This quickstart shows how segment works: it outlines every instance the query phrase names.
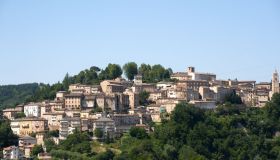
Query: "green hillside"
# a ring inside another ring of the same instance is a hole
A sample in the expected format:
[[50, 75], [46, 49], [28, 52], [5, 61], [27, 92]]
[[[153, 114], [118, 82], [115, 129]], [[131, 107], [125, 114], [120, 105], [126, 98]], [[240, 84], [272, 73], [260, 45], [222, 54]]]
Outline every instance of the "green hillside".
[[31, 83], [29, 84], [11, 85], [4, 85], [0, 86], [0, 109], [2, 109], [8, 107], [12, 107], [18, 104], [25, 102], [25, 100], [31, 97], [39, 87], [39, 84], [35, 83]]

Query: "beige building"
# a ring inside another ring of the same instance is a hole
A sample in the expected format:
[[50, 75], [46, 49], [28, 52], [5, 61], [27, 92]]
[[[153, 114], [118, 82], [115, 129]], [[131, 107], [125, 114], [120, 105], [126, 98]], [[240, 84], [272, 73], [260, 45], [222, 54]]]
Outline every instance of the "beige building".
[[102, 91], [107, 94], [116, 93], [122, 93], [124, 90], [124, 86], [121, 84], [117, 82], [113, 81], [110, 81], [109, 80], [101, 82]]
[[18, 113], [22, 113], [23, 112], [23, 108], [21, 107], [18, 107], [14, 108], [8, 108], [3, 110], [2, 113], [3, 111], [3, 116], [10, 120], [14, 119], [15, 117]]
[[136, 93], [131, 90], [133, 89], [126, 89], [124, 93], [124, 95], [127, 95], [129, 99], [129, 108], [132, 109], [137, 108], [135, 107], [139, 106], [139, 93]]
[[187, 99], [187, 90], [185, 89], [169, 89], [171, 90], [167, 90], [167, 98], [182, 99]]
[[177, 82], [177, 89], [191, 89], [197, 91], [199, 91], [199, 87], [210, 87], [210, 85], [208, 81], [196, 80], [188, 80], [184, 81], [181, 81]]
[[148, 99], [151, 101], [155, 102], [155, 101], [159, 99], [164, 98], [164, 91], [157, 90], [157, 91], [152, 92], [148, 93], [150, 94]]
[[48, 130], [48, 121], [42, 118], [24, 118], [20, 119], [16, 119], [11, 121], [11, 128], [16, 135], [23, 136], [28, 135], [32, 133], [43, 132]]
[[81, 84], [73, 84], [69, 86], [69, 91], [72, 93], [78, 93], [86, 95], [89, 95], [97, 92], [100, 91], [100, 86], [85, 85]]
[[262, 90], [257, 90], [255, 96], [255, 106], [258, 107], [264, 107], [269, 100], [270, 100], [269, 93], [269, 92]]
[[156, 87], [157, 89], [162, 90], [176, 89], [176, 84], [173, 82], [165, 82], [163, 81], [158, 83], [157, 82]]
[[67, 93], [66, 91], [58, 91], [56, 94], [56, 98], [54, 99], [60, 101], [64, 100], [65, 96]]
[[272, 88], [272, 84], [269, 82], [262, 82], [257, 84], [256, 85], [256, 89], [259, 90], [266, 90], [270, 91]]
[[69, 110], [76, 109], [81, 109], [82, 107], [82, 102], [84, 98], [84, 95], [79, 93], [71, 93], [66, 95], [65, 96], [65, 108]]
[[215, 95], [215, 93], [208, 87], [199, 87], [199, 93], [200, 95], [202, 100], [213, 100]]
[[48, 122], [48, 126], [49, 130], [59, 130], [60, 123], [60, 119], [61, 120], [65, 117], [65, 113], [63, 112], [59, 113], [47, 113], [43, 114], [42, 118], [46, 119]]
[[203, 73], [195, 72], [195, 68], [193, 67], [188, 67], [187, 71], [185, 72], [178, 72], [171, 75], [172, 80], [173, 79], [176, 79], [180, 81], [185, 81], [189, 80], [198, 81], [215, 81], [216, 79], [216, 75], [211, 73]]
[[214, 86], [215, 87], [210, 87], [211, 91], [215, 92], [214, 93], [214, 100], [218, 102], [222, 102], [225, 98], [226, 96], [232, 93], [233, 93], [234, 90], [232, 88], [228, 87]]
[[156, 89], [156, 88], [155, 84], [145, 83], [141, 83], [143, 84], [138, 85], [140, 84], [134, 84], [132, 88], [133, 92], [135, 92], [139, 93], [145, 91], [150, 93], [155, 91]]
[[190, 77], [187, 72], [176, 72], [178, 73], [173, 73], [170, 78], [172, 79], [176, 79], [180, 81], [184, 81], [189, 80], [191, 79], [191, 75]]

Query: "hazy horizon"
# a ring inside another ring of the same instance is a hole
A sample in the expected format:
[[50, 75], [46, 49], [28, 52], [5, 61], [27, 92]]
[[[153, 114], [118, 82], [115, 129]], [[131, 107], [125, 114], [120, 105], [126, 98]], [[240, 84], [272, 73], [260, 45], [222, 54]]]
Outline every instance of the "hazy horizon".
[[132, 60], [137, 63], [159, 64], [172, 68], [174, 72], [185, 71], [188, 66], [194, 66], [198, 72], [209, 72], [217, 74], [217, 79], [231, 79], [265, 81], [269, 82], [275, 69], [280, 69], [279, 61], [280, 57], [280, 9], [280, 1], [276, 0], [261, 1], [257, 0], [241, 1], [243, 0], [229, 1], [189, 1], [179, 0], [172, 3], [166, 0], [144, 1], [72, 1], [60, 0], [38, 1], [32, 0], [26, 1], [14, 0], [16, 1], [1, 0], [0, 5], [0, 85], [38, 82], [51, 83], [61, 81], [67, 72], [71, 75], [77, 74], [82, 70], [95, 66], [105, 68], [108, 63], [116, 63], [121, 65]]

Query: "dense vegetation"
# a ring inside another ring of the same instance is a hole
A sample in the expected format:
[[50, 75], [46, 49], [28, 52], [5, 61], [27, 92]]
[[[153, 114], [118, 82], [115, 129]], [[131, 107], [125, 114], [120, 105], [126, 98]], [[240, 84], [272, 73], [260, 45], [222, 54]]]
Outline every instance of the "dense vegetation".
[[17, 145], [18, 143], [18, 137], [15, 135], [13, 133], [11, 129], [9, 121], [5, 120], [2, 119], [0, 114], [0, 156], [1, 158], [2, 150], [3, 148], [13, 145]]
[[35, 83], [31, 83], [32, 84], [9, 85], [6, 85], [0, 86], [0, 111], [2, 107], [3, 108], [8, 107], [13, 107], [18, 104], [24, 103], [26, 99], [30, 98], [35, 92], [39, 87], [39, 84]]
[[255, 160], [280, 159], [280, 137], [278, 137], [280, 126], [280, 94], [275, 94], [270, 102], [263, 108], [247, 108], [244, 106], [228, 103], [221, 105], [216, 110], [206, 110], [200, 109], [188, 104], [182, 103], [177, 105], [171, 116], [170, 120], [164, 120], [161, 125], [156, 125], [154, 132], [147, 134], [144, 129], [135, 127], [131, 128], [130, 132], [119, 139], [107, 143], [93, 142], [89, 142], [91, 134], [78, 132], [70, 136], [59, 145], [54, 145], [54, 143], [50, 143], [49, 150], [55, 158], [61, 159], [66, 158], [75, 159], [98, 160], [174, 160], [204, 160], [209, 159], [222, 160], [226, 159], [233, 160]]

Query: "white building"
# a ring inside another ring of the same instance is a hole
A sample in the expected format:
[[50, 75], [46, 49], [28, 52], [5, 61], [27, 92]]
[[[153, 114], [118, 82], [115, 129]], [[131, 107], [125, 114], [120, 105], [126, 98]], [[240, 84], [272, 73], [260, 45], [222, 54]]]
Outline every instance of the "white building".
[[31, 103], [29, 104], [24, 106], [24, 113], [26, 116], [27, 117], [40, 117], [41, 115], [41, 104], [39, 103]]
[[175, 73], [171, 75], [171, 78], [177, 79], [181, 81], [183, 80], [187, 80], [202, 81], [215, 81], [216, 79], [216, 75], [211, 73], [205, 73], [195, 72], [195, 68], [193, 67], [188, 67], [187, 72], [181, 72]]
[[67, 136], [74, 133], [75, 129], [80, 130], [81, 130], [81, 119], [78, 117], [75, 117], [71, 118], [63, 118], [60, 122], [59, 135], [59, 139], [64, 140], [68, 137]]
[[22, 158], [22, 154], [20, 152], [19, 148], [15, 146], [10, 146], [3, 149], [3, 158], [6, 159], [18, 159]]

